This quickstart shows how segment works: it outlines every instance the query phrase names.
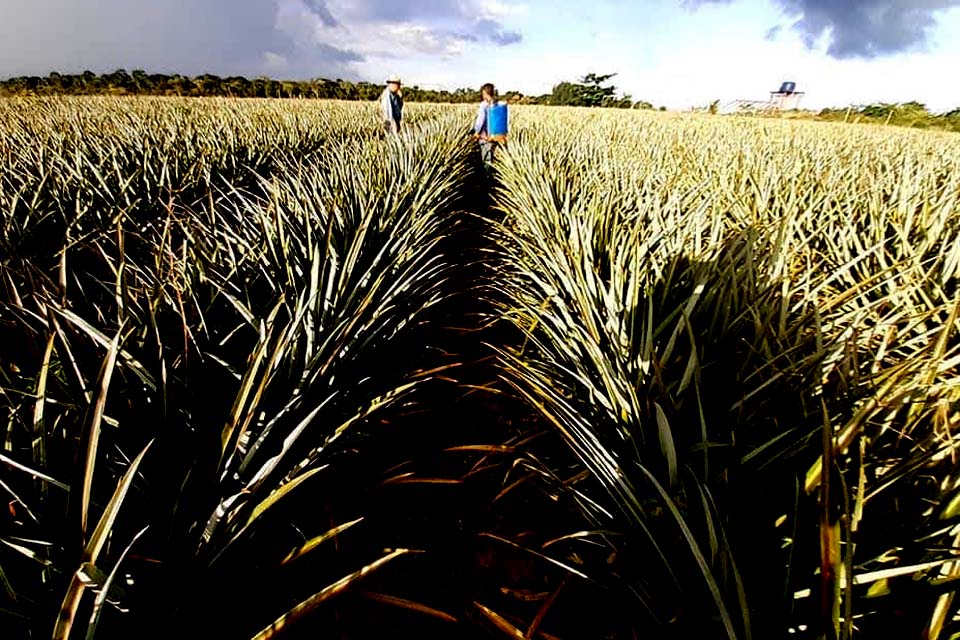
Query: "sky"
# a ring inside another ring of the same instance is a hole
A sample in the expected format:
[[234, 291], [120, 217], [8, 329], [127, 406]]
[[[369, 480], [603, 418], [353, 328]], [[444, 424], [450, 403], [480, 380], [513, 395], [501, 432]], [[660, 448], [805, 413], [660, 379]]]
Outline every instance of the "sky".
[[0, 77], [141, 69], [154, 73], [266, 76], [285, 79], [336, 78], [381, 82], [389, 75], [400, 75], [406, 85], [450, 89], [494, 82], [499, 89], [544, 94], [560, 81], [575, 81], [588, 73], [617, 73], [612, 82], [625, 94], [676, 110], [739, 99], [764, 99], [786, 79], [806, 93], [800, 105], [812, 108], [916, 100], [939, 112], [960, 107], [960, 83], [953, 80], [960, 62], [960, 0], [360, 0], [0, 0]]

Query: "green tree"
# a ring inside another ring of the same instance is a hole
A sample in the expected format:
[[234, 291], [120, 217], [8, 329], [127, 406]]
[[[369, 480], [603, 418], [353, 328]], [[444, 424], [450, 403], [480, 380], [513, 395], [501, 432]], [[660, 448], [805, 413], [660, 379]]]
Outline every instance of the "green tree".
[[205, 74], [196, 78], [194, 82], [200, 95], [205, 95], [214, 96], [223, 95], [222, 80], [219, 76], [209, 74]]
[[618, 99], [616, 96], [617, 90], [613, 84], [606, 84], [611, 78], [615, 77], [616, 73], [606, 74], [589, 73], [577, 82], [562, 82], [555, 86], [552, 93], [549, 97], [549, 104], [555, 105], [574, 106], [599, 107], [629, 108], [633, 106], [632, 98], [628, 95]]
[[97, 92], [100, 88], [98, 75], [89, 70], [87, 70], [82, 73], [81, 85], [83, 92], [88, 93]]
[[587, 106], [608, 106], [615, 101], [616, 87], [612, 85], [605, 85], [603, 84], [618, 74], [614, 73], [601, 75], [590, 73], [581, 79], [583, 90], [584, 101]]
[[64, 83], [63, 76], [59, 73], [55, 72], [51, 72], [48, 77], [46, 83], [49, 90], [55, 93], [59, 93], [63, 91], [64, 87]]
[[550, 104], [560, 106], [586, 106], [583, 96], [582, 85], [578, 85], [570, 82], [561, 82], [553, 88], [550, 98]]
[[145, 71], [141, 69], [134, 69], [131, 74], [132, 88], [137, 93], [144, 93], [149, 92], [150, 86], [150, 81]]
[[102, 79], [111, 93], [126, 93], [132, 91], [134, 84], [132, 79], [125, 69], [120, 68], [111, 74], [102, 77]]
[[[377, 99], [384, 88], [381, 84], [340, 79], [333, 80], [318, 78], [306, 81], [278, 80], [263, 76], [252, 80], [239, 76], [223, 78], [216, 75], [205, 74], [194, 77], [179, 75], [150, 74], [139, 68], [129, 73], [122, 68], [111, 73], [99, 75], [89, 70], [77, 75], [64, 75], [53, 71], [48, 77], [24, 76], [0, 80], [0, 95], [81, 95], [102, 93], [171, 96], [221, 96], [237, 98], [245, 97], [339, 99], [368, 101]], [[455, 103], [470, 103], [479, 99], [476, 88], [459, 88], [452, 91], [424, 89], [415, 85], [406, 89], [408, 99], [413, 101]], [[503, 95], [510, 102], [521, 104], [549, 104], [551, 96], [527, 96], [515, 91], [507, 91]], [[607, 106], [629, 106], [629, 96]]]

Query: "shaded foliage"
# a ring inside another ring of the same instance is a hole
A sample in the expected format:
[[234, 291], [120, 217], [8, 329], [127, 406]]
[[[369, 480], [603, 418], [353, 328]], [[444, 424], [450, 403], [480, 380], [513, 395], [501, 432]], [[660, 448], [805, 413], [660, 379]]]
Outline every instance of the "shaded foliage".
[[[113, 73], [97, 74], [89, 71], [73, 75], [54, 72], [45, 77], [33, 76], [13, 77], [0, 82], [0, 96], [87, 95], [135, 95], [197, 97], [335, 99], [368, 101], [378, 99], [383, 89], [382, 85], [368, 82], [321, 78], [301, 81], [279, 80], [263, 77], [250, 79], [240, 76], [222, 77], [208, 74], [192, 77], [177, 75], [149, 74], [142, 70], [127, 71], [120, 68]], [[534, 96], [511, 90], [501, 92], [500, 97], [508, 103], [652, 109], [652, 104], [641, 101], [633, 104], [629, 95], [617, 99], [614, 87], [602, 85], [616, 74], [601, 75], [589, 74], [579, 83], [560, 82], [550, 94]], [[415, 84], [403, 87], [407, 101], [451, 104], [472, 103], [479, 101], [478, 89], [461, 88], [451, 91], [423, 88]]]
[[[505, 215], [495, 234], [502, 250], [502, 313], [526, 338], [500, 350], [504, 376], [538, 410], [597, 481], [591, 487], [570, 487], [597, 530], [619, 534], [593, 538], [644, 569], [612, 565], [636, 597], [635, 628], [653, 636], [752, 638], [951, 637], [956, 631], [957, 470], [953, 453], [960, 426], [960, 214], [960, 139], [898, 131], [757, 120], [688, 119], [669, 122], [609, 111], [543, 114], [529, 109], [515, 117], [515, 139], [499, 167], [498, 205]], [[563, 132], [576, 123], [585, 133], [572, 139]]]
[[[132, 95], [198, 97], [335, 99], [368, 101], [377, 99], [383, 90], [383, 85], [368, 82], [321, 78], [301, 81], [282, 80], [260, 77], [250, 79], [240, 76], [222, 77], [208, 74], [192, 77], [179, 75], [149, 74], [142, 70], [127, 71], [121, 68], [113, 73], [97, 74], [89, 71], [73, 75], [54, 72], [45, 77], [31, 76], [13, 77], [0, 82], [0, 96], [87, 95]], [[407, 101], [434, 103], [473, 103], [479, 100], [478, 89], [461, 88], [451, 91], [422, 88], [414, 84], [403, 88]], [[522, 103], [539, 103], [545, 101], [545, 97], [527, 96], [515, 91], [502, 94], [507, 101]]]

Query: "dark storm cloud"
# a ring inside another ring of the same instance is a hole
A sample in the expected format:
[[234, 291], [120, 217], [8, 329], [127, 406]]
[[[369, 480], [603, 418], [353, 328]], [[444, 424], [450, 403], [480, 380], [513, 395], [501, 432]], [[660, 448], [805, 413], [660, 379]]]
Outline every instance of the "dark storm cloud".
[[[0, 76], [27, 74], [45, 74], [52, 70], [75, 72], [84, 70], [111, 71], [117, 68], [141, 68], [160, 72], [238, 74], [253, 75], [263, 70], [265, 55], [284, 56], [290, 63], [289, 72], [298, 75], [339, 71], [346, 63], [359, 59], [358, 53], [318, 43], [308, 48], [298, 45], [288, 34], [276, 29], [277, 1], [270, 0], [100, 0], [95, 3], [72, 0], [0, 0]], [[308, 6], [323, 20], [333, 21], [323, 1], [311, 0]]]
[[868, 58], [924, 48], [930, 31], [936, 24], [935, 16], [938, 11], [960, 5], [960, 0], [847, 0], [843, 2], [832, 0], [779, 0], [790, 14], [799, 16], [794, 28], [800, 32], [808, 46], [812, 46], [825, 32], [830, 32], [827, 54], [837, 58], [863, 57]]
[[324, 0], [304, 0], [304, 4], [313, 14], [317, 16], [324, 25], [334, 27], [339, 26], [339, 22], [330, 11]]
[[468, 13], [468, 7], [457, 0], [420, 0], [416, 1], [388, 0], [362, 0], [351, 3], [352, 9], [357, 15], [370, 19], [393, 22], [406, 21], [420, 18], [439, 19], [445, 19], [461, 17]]
[[[801, 36], [808, 47], [812, 48], [826, 33], [828, 38], [827, 54], [837, 59], [856, 58], [871, 58], [903, 52], [924, 49], [931, 31], [936, 24], [936, 16], [939, 11], [960, 5], [960, 0], [775, 0], [795, 21], [792, 26]], [[690, 7], [706, 4], [728, 4], [731, 0], [683, 0], [684, 5]]]
[[[413, 3], [394, 0], [145, 0], [0, 0], [0, 77], [19, 75], [45, 75], [51, 71], [78, 72], [88, 69], [99, 72], [140, 68], [153, 72], [194, 74], [247, 75], [267, 74], [295, 78], [323, 76], [352, 78], [351, 64], [365, 60], [365, 52], [391, 49], [392, 42], [369, 42], [350, 35], [369, 32], [369, 25], [414, 24], [434, 40], [468, 40], [506, 46], [521, 41], [521, 34], [508, 30], [469, 0], [421, 0]], [[470, 33], [470, 38], [458, 38], [457, 33]]]

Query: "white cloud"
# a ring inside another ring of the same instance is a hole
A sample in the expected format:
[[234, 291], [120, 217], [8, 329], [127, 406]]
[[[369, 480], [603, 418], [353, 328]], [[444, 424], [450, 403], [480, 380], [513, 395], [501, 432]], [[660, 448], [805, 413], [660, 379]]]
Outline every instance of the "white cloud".
[[423, 54], [449, 57], [457, 55], [464, 51], [465, 43], [462, 38], [436, 31], [422, 25], [411, 23], [400, 23], [402, 24], [385, 25], [381, 30], [384, 36], [382, 40], [385, 44], [389, 44], [393, 51], [410, 55]]
[[384, 67], [396, 68], [399, 61], [411, 72], [426, 65], [432, 66], [453, 63], [470, 49], [490, 44], [507, 45], [520, 41], [520, 34], [503, 28], [502, 21], [506, 16], [518, 15], [526, 9], [523, 5], [507, 4], [499, 0], [427, 0], [423, 3], [401, 4], [379, 0], [346, 1], [342, 0], [277, 0], [276, 29], [285, 34], [302, 49], [323, 46], [354, 53], [356, 58], [345, 63], [346, 76], [377, 79], [382, 75]]
[[314, 23], [312, 36], [316, 42], [328, 44], [340, 48], [349, 47], [363, 56], [365, 62], [413, 56], [424, 54], [449, 56], [461, 53], [464, 48], [463, 40], [455, 37], [412, 22], [392, 23], [354, 23], [342, 22], [335, 26]]
[[481, 0], [475, 4], [476, 12], [481, 18], [492, 19], [499, 19], [508, 18], [514, 16], [526, 16], [530, 8], [524, 4], [506, 3], [499, 0]]

